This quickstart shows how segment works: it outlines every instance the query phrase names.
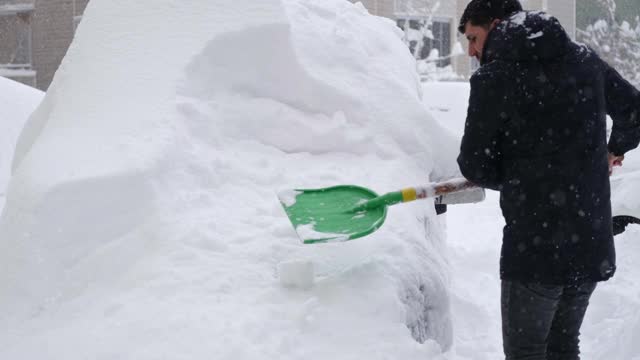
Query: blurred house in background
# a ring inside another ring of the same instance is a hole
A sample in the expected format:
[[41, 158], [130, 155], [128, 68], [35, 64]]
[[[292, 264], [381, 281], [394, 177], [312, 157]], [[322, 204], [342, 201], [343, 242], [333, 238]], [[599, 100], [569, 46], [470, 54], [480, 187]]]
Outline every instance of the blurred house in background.
[[[408, 34], [407, 39], [412, 50], [419, 44], [423, 44], [418, 53], [414, 53], [417, 60], [425, 60], [433, 62], [439, 67], [451, 66], [453, 71], [463, 78], [467, 78], [479, 65], [477, 61], [467, 56], [467, 40], [456, 31], [461, 16], [469, 0], [349, 0], [353, 2], [361, 2], [367, 9], [372, 14], [389, 18], [393, 20]], [[521, 0], [523, 7], [528, 10], [543, 10], [557, 17], [571, 37], [575, 39], [576, 21], [576, 2], [581, 0]], [[429, 31], [420, 31], [424, 23], [433, 23]], [[416, 33], [425, 33], [424, 39], [420, 41], [416, 37]], [[407, 25], [412, 31], [407, 32]], [[437, 53], [432, 52], [435, 48]]]
[[[0, 0], [0, 75], [45, 90], [49, 87], [54, 75], [72, 40], [76, 29], [89, 0]], [[467, 79], [480, 64], [466, 55], [467, 43], [464, 37], [457, 33], [458, 22], [469, 0], [348, 0], [352, 2], [361, 2], [371, 14], [390, 18], [405, 31], [407, 44], [418, 61], [418, 70], [448, 69], [451, 79]], [[584, 28], [598, 19], [606, 17], [606, 13], [596, 0], [520, 0], [525, 9], [545, 11], [557, 17], [571, 37], [575, 38], [577, 28]], [[640, 0], [616, 0], [621, 20], [633, 21], [640, 13]], [[425, 29], [424, 24], [431, 24]]]
[[46, 90], [51, 82], [55, 73], [73, 38], [75, 30], [89, 0], [0, 0], [0, 75], [33, 86], [42, 90]]

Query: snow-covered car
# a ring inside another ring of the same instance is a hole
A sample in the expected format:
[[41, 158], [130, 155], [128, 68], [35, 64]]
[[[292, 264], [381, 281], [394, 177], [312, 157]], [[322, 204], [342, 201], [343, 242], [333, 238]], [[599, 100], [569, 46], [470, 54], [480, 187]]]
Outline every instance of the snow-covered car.
[[[423, 107], [415, 64], [394, 21], [369, 15], [363, 5], [341, 0], [241, 0], [225, 1], [195, 0], [179, 5], [173, 0], [144, 0], [132, 2], [92, 0], [46, 95], [19, 138], [0, 235], [0, 285], [0, 359], [74, 358], [171, 359], [270, 359], [437, 358], [453, 341], [445, 228], [430, 202], [409, 204], [390, 210], [384, 227], [367, 238], [337, 244], [301, 245], [276, 196], [278, 189], [323, 187], [340, 184], [357, 184], [383, 193], [455, 174], [455, 144]], [[314, 263], [314, 284], [309, 288], [290, 288], [281, 284], [283, 264], [308, 261]]]

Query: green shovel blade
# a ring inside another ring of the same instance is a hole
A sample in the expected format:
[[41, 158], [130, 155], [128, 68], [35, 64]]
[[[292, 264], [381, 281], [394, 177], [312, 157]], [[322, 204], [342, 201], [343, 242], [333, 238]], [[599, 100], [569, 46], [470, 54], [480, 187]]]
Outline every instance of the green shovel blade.
[[365, 188], [351, 185], [343, 185], [321, 189], [308, 189], [284, 191], [278, 194], [280, 200], [286, 212], [298, 235], [305, 244], [347, 241], [368, 235], [380, 227], [386, 218], [387, 206], [381, 206], [361, 211], [354, 211], [355, 207], [378, 196], [375, 192]]

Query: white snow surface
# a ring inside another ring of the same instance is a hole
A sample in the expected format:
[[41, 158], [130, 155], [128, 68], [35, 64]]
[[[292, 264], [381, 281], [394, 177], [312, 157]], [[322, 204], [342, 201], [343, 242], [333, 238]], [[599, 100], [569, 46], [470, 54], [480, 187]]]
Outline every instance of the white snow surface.
[[638, 188], [640, 184], [640, 150], [636, 149], [625, 154], [625, 158], [621, 167], [614, 167], [613, 175], [611, 179], [612, 193], [612, 210], [614, 215], [625, 215], [640, 218], [640, 192]]
[[[353, 182], [382, 193], [457, 175], [455, 141], [430, 115], [421, 102], [421, 90], [413, 61], [392, 21], [370, 16], [362, 5], [340, 0], [193, 0], [178, 2], [171, 0], [91, 0], [73, 42], [44, 99], [21, 133], [13, 163], [14, 172], [0, 226], [0, 359], [396, 359], [439, 359], [452, 342], [449, 302], [449, 278], [443, 222], [427, 200], [392, 208], [383, 227], [367, 238], [337, 244], [301, 245], [276, 196], [280, 189], [322, 187]], [[301, 261], [313, 264], [314, 278], [310, 289], [282, 286], [277, 267]]]
[[11, 171], [11, 162], [18, 137], [25, 123], [30, 115], [41, 101], [44, 95], [41, 91], [0, 76], [0, 117], [2, 124], [0, 131], [0, 211], [4, 202], [5, 192], [9, 179]]

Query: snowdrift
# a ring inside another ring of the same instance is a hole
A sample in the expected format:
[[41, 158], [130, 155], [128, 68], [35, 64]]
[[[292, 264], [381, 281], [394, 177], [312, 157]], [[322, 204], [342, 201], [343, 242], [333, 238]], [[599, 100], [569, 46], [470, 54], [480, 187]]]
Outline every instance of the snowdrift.
[[[393, 208], [384, 227], [370, 237], [346, 243], [315, 246], [301, 246], [274, 194], [280, 189], [354, 183], [383, 192], [455, 175], [456, 144], [423, 108], [415, 64], [392, 21], [370, 16], [362, 6], [339, 0], [317, 2], [305, 0], [192, 0], [179, 3], [170, 0], [136, 1], [92, 0], [49, 91], [21, 134], [13, 164], [14, 172], [0, 226], [0, 323], [0, 358], [97, 359], [291, 359], [434, 358], [451, 344], [447, 265], [444, 257], [443, 226], [429, 201]], [[315, 286], [305, 289], [283, 287], [279, 280], [278, 263], [310, 260], [315, 266]]]
[[0, 76], [0, 119], [2, 119], [2, 128], [0, 132], [0, 194], [0, 210], [4, 201], [4, 190], [7, 186], [11, 171], [11, 163], [18, 136], [28, 118], [33, 111], [43, 98], [44, 94], [38, 90]]

